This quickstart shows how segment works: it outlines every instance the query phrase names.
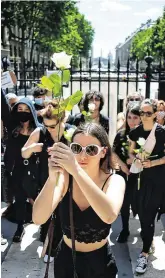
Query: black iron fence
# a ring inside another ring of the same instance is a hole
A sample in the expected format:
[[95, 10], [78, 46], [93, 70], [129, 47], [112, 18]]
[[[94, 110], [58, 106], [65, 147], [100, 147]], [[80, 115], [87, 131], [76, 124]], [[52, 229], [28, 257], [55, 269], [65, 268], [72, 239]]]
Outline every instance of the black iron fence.
[[[107, 115], [110, 116], [110, 109], [111, 95], [115, 93], [117, 100], [116, 104], [118, 112], [122, 110], [123, 100], [130, 92], [140, 90], [143, 86], [143, 93], [146, 98], [151, 97], [152, 86], [155, 82], [154, 90], [157, 91], [157, 98], [165, 100], [165, 69], [163, 67], [161, 62], [154, 66], [152, 64], [153, 58], [149, 56], [145, 59], [146, 63], [146, 67], [144, 70], [140, 70], [139, 61], [136, 61], [133, 66], [132, 62], [128, 59], [126, 67], [121, 66], [119, 60], [116, 67], [108, 60], [106, 65], [103, 65], [100, 57], [98, 60], [98, 64], [93, 64], [92, 57], [87, 60], [79, 59], [79, 65], [75, 68], [71, 62], [71, 79], [69, 84], [65, 85], [69, 90], [70, 95], [77, 89], [81, 89], [84, 93], [88, 90], [95, 89], [103, 92], [105, 95], [107, 106]], [[40, 80], [43, 75], [47, 74], [55, 69], [54, 63], [50, 62], [46, 64], [43, 59], [41, 64], [33, 62], [31, 66], [25, 59], [22, 66], [14, 59], [12, 67], [17, 77], [17, 84], [14, 89], [15, 93], [18, 95], [32, 95], [33, 89]], [[7, 70], [7, 65], [5, 69]]]

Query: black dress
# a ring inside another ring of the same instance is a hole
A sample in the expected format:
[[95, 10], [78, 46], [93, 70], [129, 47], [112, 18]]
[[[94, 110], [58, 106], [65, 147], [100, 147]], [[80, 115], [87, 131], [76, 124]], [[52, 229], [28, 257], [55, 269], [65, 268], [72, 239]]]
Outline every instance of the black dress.
[[7, 181], [8, 187], [8, 191], [7, 195], [10, 200], [14, 197], [15, 199], [15, 203], [11, 205], [11, 206], [6, 216], [8, 220], [18, 223], [24, 223], [28, 221], [27, 219], [31, 219], [28, 215], [26, 200], [27, 199], [27, 195], [22, 185], [23, 181], [23, 177], [24, 169], [23, 159], [21, 155], [21, 150], [27, 141], [29, 137], [30, 136], [24, 135], [19, 133], [18, 135], [13, 135], [15, 134], [10, 135], [7, 142], [6, 150], [4, 160], [7, 174], [8, 182]]
[[[137, 210], [139, 215], [143, 215], [147, 214], [158, 213], [160, 217], [160, 215], [165, 212], [165, 164], [149, 168], [144, 168], [140, 175], [140, 189], [138, 192], [138, 199]], [[155, 146], [151, 154], [151, 156], [157, 155], [157, 157], [152, 159], [158, 159], [164, 157], [165, 155], [164, 151], [165, 147], [165, 129], [161, 125], [157, 125], [155, 132], [156, 142]], [[129, 137], [132, 141], [137, 142], [139, 138], [147, 139], [151, 131], [145, 131], [142, 124], [140, 126], [131, 131]]]
[[[128, 176], [121, 170], [120, 169], [117, 173], [122, 176], [125, 180], [126, 184], [126, 188], [124, 198], [123, 204], [121, 210], [121, 215], [122, 219], [123, 229], [128, 230], [129, 221], [130, 209], [130, 205], [134, 216], [136, 215], [136, 204], [137, 184], [137, 174], [132, 174], [132, 173]], [[120, 130], [117, 134], [114, 140], [113, 146], [113, 150], [118, 156], [122, 161], [122, 162], [126, 164], [129, 170], [130, 166], [131, 165], [127, 165], [127, 159], [129, 158], [128, 151], [129, 144], [128, 141], [128, 134], [130, 133], [126, 133], [125, 130]]]

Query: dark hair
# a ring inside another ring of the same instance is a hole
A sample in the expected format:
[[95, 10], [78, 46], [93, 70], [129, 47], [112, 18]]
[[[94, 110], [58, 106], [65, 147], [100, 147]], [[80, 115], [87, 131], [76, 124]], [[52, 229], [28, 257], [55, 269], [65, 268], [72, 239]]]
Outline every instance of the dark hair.
[[36, 86], [33, 92], [33, 97], [37, 97], [45, 95], [48, 93], [48, 90], [43, 88], [37, 87]]
[[74, 131], [71, 142], [72, 141], [73, 143], [74, 137], [78, 134], [87, 134], [96, 138], [100, 143], [102, 147], [106, 147], [107, 151], [105, 157], [100, 160], [100, 167], [105, 173], [109, 173], [113, 166], [111, 155], [112, 155], [111, 147], [110, 145], [108, 136], [105, 130], [101, 125], [94, 123], [86, 123], [80, 126]]
[[[43, 109], [43, 112], [41, 116], [44, 118], [49, 119], [53, 120], [52, 119], [58, 120], [59, 118], [58, 119], [58, 114], [56, 114], [55, 115], [54, 110], [58, 110], [59, 108], [59, 101], [58, 99], [54, 99], [50, 101], [47, 105], [45, 109]], [[61, 112], [63, 113], [60, 113], [60, 118], [62, 121], [65, 117], [65, 112]]]
[[130, 131], [130, 128], [127, 121], [128, 114], [131, 113], [140, 117], [140, 106], [135, 104], [135, 105], [132, 106], [127, 109], [126, 113], [125, 122], [126, 120], [125, 128], [123, 130], [123, 135], [128, 135]]
[[153, 110], [154, 114], [157, 110], [157, 105], [154, 101], [154, 100], [149, 99], [145, 99], [144, 102], [143, 100], [140, 106], [141, 109], [142, 105], [145, 105], [146, 104], [151, 106]]
[[104, 99], [102, 93], [98, 91], [92, 90], [91, 90], [85, 94], [83, 102], [84, 110], [88, 112], [89, 110], [88, 106], [89, 102], [90, 99], [94, 97], [92, 96], [96, 96], [100, 98], [100, 104], [99, 111], [101, 111], [103, 107], [104, 103]]

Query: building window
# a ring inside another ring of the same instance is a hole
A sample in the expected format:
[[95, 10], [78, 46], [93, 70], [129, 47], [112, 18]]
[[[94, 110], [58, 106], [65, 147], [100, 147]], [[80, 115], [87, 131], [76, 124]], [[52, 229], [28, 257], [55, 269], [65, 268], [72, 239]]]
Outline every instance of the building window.
[[10, 45], [10, 56], [12, 57], [13, 56], [12, 45]]

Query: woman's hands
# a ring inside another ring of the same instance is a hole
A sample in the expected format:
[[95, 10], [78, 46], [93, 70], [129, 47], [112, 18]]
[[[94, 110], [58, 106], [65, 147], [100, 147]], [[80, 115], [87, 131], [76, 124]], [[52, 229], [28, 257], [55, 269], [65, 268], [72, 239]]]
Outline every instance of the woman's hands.
[[50, 157], [49, 160], [49, 176], [56, 176], [54, 175], [58, 172], [63, 172], [63, 168], [64, 169], [73, 176], [77, 169], [78, 164], [72, 152], [69, 147], [64, 144], [60, 142], [53, 144], [53, 147], [48, 148], [48, 153]]
[[142, 162], [143, 169], [144, 168], [148, 168], [152, 167], [152, 162], [150, 160], [146, 160]]

